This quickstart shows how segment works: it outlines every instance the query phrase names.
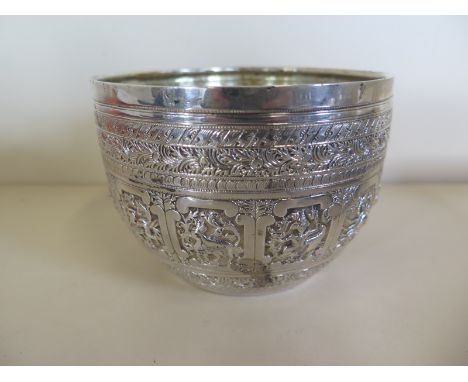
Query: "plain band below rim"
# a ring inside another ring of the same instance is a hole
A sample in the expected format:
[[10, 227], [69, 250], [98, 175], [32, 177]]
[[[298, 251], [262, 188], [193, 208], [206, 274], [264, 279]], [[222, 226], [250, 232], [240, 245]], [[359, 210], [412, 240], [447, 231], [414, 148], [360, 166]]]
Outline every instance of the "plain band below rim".
[[124, 79], [129, 80], [151, 75], [151, 73], [93, 79], [95, 101], [112, 107], [137, 108], [160, 111], [199, 113], [246, 113], [310, 111], [364, 106], [388, 100], [392, 97], [393, 79], [381, 73], [346, 70], [333, 70], [305, 68], [282, 69], [274, 68], [213, 68], [211, 69], [186, 69], [170, 72], [154, 72], [154, 76], [169, 74], [173, 76], [194, 73], [215, 74], [221, 71], [233, 74], [254, 71], [271, 75], [276, 72], [305, 74], [356, 78], [356, 80], [339, 82], [260, 86], [169, 86], [140, 83], [118, 82]]

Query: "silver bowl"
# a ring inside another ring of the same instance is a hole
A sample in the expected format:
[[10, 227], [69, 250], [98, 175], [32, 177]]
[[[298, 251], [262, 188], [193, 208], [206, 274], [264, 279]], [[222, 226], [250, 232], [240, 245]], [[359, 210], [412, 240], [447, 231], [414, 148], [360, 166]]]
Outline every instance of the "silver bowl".
[[142, 242], [176, 273], [193, 284], [210, 291], [226, 294], [251, 294], [266, 293], [291, 287], [305, 280], [333, 259], [341, 248], [351, 239], [366, 220], [370, 209], [377, 197], [391, 120], [392, 79], [381, 73], [354, 71], [293, 68], [214, 68], [149, 73], [94, 79], [95, 105], [99, 141], [113, 200], [130, 228]]

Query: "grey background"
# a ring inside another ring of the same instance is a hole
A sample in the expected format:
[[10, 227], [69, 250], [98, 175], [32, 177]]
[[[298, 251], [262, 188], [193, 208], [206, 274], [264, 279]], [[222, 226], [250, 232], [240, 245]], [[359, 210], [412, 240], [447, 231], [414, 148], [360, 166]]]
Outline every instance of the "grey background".
[[468, 77], [468, 17], [308, 17], [177, 17], [2, 17], [0, 23], [1, 66], [0, 117], [0, 183], [104, 183], [105, 179], [95, 136], [90, 81], [93, 75], [184, 67], [247, 65], [254, 66], [306, 66], [382, 70], [395, 76], [394, 122], [383, 180], [387, 182], [468, 180], [468, 130], [467, 125]]

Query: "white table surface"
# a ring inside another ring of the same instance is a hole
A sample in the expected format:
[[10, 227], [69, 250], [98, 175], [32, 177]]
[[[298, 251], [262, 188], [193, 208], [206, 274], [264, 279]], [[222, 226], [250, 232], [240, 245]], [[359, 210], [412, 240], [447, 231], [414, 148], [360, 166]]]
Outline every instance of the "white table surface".
[[134, 239], [114, 210], [106, 188], [101, 186], [0, 186], [0, 364], [58, 364], [77, 365], [108, 364], [175, 365], [196, 364], [324, 364], [468, 364], [468, 184], [448, 185], [384, 185], [379, 203], [374, 207], [368, 223], [337, 259], [303, 285], [289, 291], [262, 297], [227, 297], [204, 292], [181, 281], [170, 273]]

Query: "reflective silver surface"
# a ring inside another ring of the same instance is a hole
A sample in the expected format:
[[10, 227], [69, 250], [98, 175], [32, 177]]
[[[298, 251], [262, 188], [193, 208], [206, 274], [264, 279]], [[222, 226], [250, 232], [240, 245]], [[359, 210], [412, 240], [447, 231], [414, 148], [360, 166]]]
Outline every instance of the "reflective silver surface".
[[367, 218], [368, 213], [377, 196], [390, 125], [392, 79], [380, 73], [313, 69], [216, 68], [204, 70], [184, 70], [105, 78], [94, 80], [96, 113], [99, 141], [114, 201], [132, 231], [174, 271], [188, 281], [211, 291], [228, 294], [264, 293], [296, 285], [327, 264], [354, 235]]

